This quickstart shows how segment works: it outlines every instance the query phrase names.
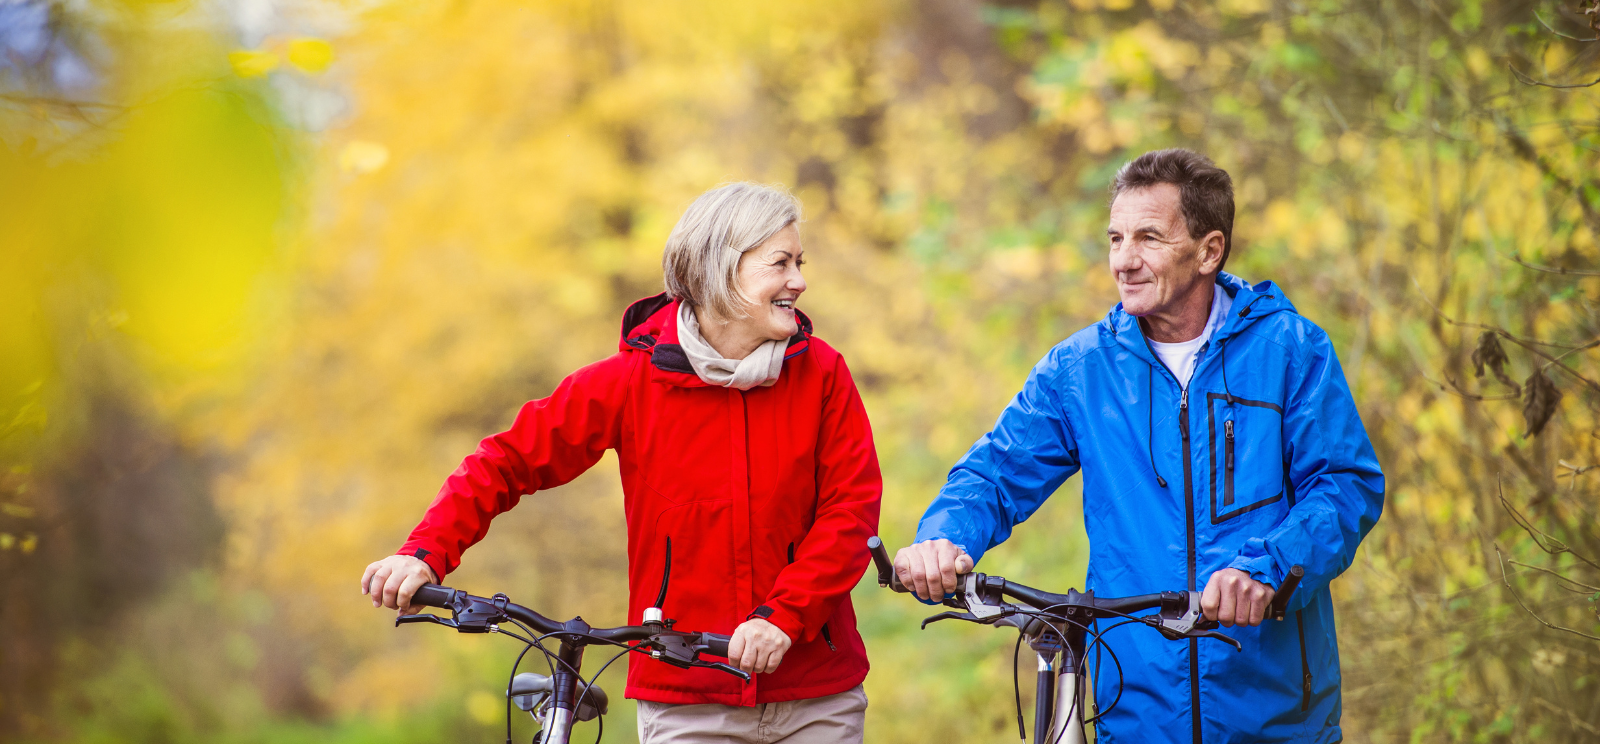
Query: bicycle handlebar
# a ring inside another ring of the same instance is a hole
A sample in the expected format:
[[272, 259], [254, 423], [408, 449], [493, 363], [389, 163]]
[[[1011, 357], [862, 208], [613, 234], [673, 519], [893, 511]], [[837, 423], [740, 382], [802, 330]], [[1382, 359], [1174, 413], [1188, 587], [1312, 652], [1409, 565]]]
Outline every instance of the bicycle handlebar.
[[[958, 589], [955, 595], [944, 600], [944, 604], [970, 610], [979, 618], [996, 615], [1003, 611], [1003, 607], [989, 604], [989, 600], [1009, 596], [1039, 611], [1061, 608], [1077, 611], [1088, 610], [1091, 615], [1127, 615], [1144, 610], [1160, 608], [1164, 616], [1177, 611], [1199, 616], [1199, 602], [1187, 591], [1158, 593], [1119, 598], [1100, 598], [1072, 591], [1064, 595], [1036, 589], [999, 577], [972, 572], [957, 576]], [[877, 570], [879, 586], [903, 593], [912, 592], [899, 579], [881, 539], [876, 535], [867, 540], [867, 546]], [[1288, 602], [1304, 574], [1303, 566], [1294, 565], [1275, 594], [1265, 617], [1278, 620], [1283, 619]], [[1190, 635], [1217, 627], [1216, 621], [1192, 617], [1182, 627], [1181, 634]], [[971, 607], [975, 600], [987, 613]]]
[[449, 608], [449, 604], [454, 595], [454, 590], [435, 584], [426, 584], [417, 589], [411, 598], [411, 606], [425, 606], [445, 609]]
[[464, 591], [432, 584], [419, 588], [412, 596], [411, 605], [448, 609], [453, 613], [450, 620], [427, 614], [408, 615], [398, 618], [396, 623], [427, 622], [445, 625], [461, 632], [484, 633], [493, 631], [497, 623], [508, 619], [520, 622], [542, 636], [557, 636], [580, 645], [588, 645], [589, 641], [622, 645], [635, 641], [652, 650], [652, 657], [676, 665], [709, 666], [749, 680], [748, 674], [727, 665], [702, 662], [698, 657], [705, 655], [728, 658], [730, 636], [708, 632], [692, 633], [670, 630], [670, 621], [666, 624], [593, 628], [580, 618], [562, 622], [553, 620], [531, 609], [511, 602], [503, 594], [488, 598], [473, 596]]
[[1291, 567], [1288, 574], [1279, 587], [1269, 607], [1267, 617], [1274, 620], [1284, 620], [1287, 604], [1305, 574], [1302, 566], [1297, 564]]

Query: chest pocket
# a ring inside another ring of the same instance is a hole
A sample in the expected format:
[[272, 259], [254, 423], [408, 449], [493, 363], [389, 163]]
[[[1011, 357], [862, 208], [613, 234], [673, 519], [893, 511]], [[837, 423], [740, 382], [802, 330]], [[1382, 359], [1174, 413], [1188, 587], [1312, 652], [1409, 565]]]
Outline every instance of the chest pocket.
[[1285, 471], [1282, 442], [1282, 409], [1278, 404], [1219, 393], [1207, 393], [1207, 402], [1211, 457], [1211, 524], [1220, 524], [1283, 500], [1285, 495]]

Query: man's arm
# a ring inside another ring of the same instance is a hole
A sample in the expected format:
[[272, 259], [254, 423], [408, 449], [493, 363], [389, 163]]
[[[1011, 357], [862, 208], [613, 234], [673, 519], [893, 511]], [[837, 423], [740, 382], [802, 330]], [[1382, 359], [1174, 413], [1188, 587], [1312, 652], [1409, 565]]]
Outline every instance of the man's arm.
[[1332, 346], [1325, 333], [1318, 330], [1292, 370], [1296, 380], [1289, 391], [1284, 418], [1285, 458], [1295, 497], [1288, 516], [1264, 537], [1250, 538], [1228, 567], [1244, 572], [1256, 581], [1277, 588], [1291, 566], [1302, 565], [1306, 573], [1286, 610], [1293, 612], [1306, 606], [1316, 594], [1349, 566], [1361, 541], [1378, 521], [1384, 502], [1384, 478]]
[[953, 591], [955, 574], [970, 569], [988, 549], [1008, 539], [1014, 526], [1028, 519], [1061, 484], [1079, 469], [1079, 457], [1074, 433], [1055, 390], [1063, 373], [1059, 346], [1035, 366], [1023, 387], [1000, 416], [993, 430], [981, 437], [952, 469], [946, 483], [922, 517], [914, 544], [896, 555], [895, 566], [900, 579], [926, 601], [940, 585], [946, 593]]

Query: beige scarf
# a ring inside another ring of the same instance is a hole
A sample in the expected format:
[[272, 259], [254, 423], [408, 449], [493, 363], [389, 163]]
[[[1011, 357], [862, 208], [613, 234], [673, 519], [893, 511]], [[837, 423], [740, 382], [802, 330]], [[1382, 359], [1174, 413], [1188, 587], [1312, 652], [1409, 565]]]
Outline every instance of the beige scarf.
[[679, 341], [698, 377], [709, 385], [734, 388], [743, 391], [758, 386], [771, 386], [776, 383], [781, 372], [788, 340], [768, 340], [742, 360], [730, 360], [723, 357], [703, 338], [697, 318], [689, 304], [681, 301], [678, 315]]

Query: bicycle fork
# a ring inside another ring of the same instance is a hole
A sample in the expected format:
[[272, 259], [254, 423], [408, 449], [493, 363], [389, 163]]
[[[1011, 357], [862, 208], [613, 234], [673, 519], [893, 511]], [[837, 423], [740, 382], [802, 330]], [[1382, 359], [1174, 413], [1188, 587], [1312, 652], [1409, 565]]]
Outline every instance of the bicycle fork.
[[1083, 720], [1088, 698], [1084, 676], [1082, 672], [1085, 635], [1081, 628], [1069, 627], [1065, 641], [1051, 629], [1030, 639], [1030, 647], [1037, 653], [1038, 671], [1036, 679], [1034, 744], [1086, 744]]

